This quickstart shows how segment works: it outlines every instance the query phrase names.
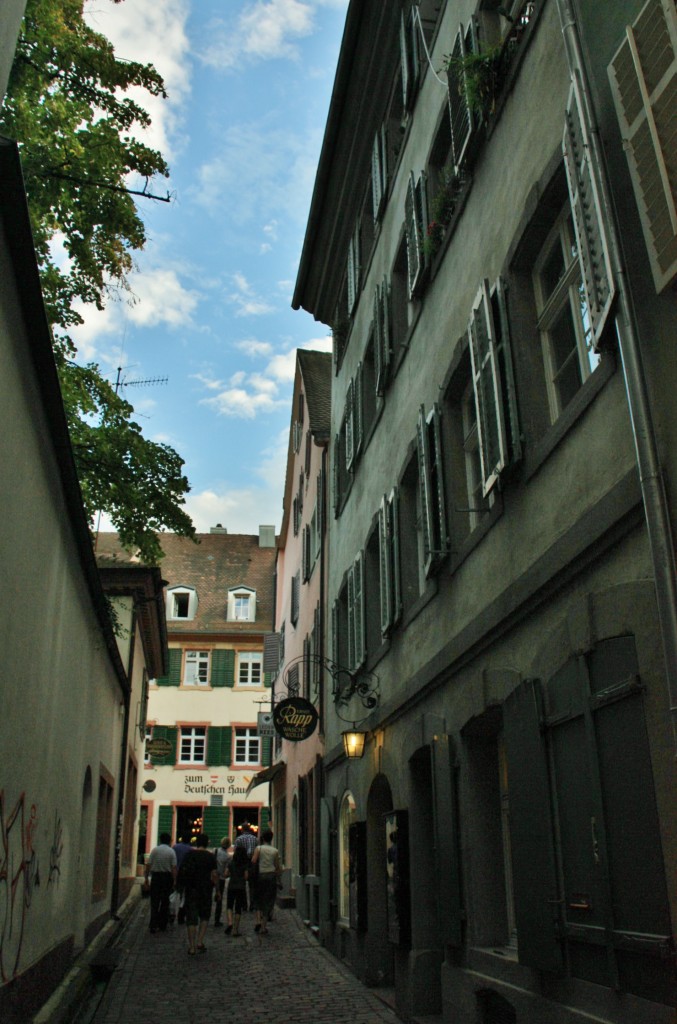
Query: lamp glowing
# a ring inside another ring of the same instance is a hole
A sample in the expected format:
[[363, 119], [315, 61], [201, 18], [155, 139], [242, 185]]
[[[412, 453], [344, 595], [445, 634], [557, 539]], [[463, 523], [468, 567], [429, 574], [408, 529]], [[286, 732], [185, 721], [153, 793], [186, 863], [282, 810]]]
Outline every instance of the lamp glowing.
[[342, 732], [344, 751], [347, 758], [352, 759], [360, 759], [363, 755], [366, 736], [366, 732], [357, 731], [354, 726], [353, 729]]

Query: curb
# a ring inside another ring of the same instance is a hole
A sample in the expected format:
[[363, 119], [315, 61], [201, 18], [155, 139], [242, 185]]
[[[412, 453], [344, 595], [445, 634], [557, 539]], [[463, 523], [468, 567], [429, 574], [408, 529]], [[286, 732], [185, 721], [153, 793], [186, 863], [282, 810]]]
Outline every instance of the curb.
[[31, 1020], [31, 1024], [69, 1024], [95, 982], [93, 967], [98, 959], [105, 958], [104, 951], [111, 947], [129, 920], [141, 897], [140, 886], [134, 885], [128, 897], [118, 910], [118, 914], [107, 922], [88, 946], [78, 956], [70, 969], [49, 998]]

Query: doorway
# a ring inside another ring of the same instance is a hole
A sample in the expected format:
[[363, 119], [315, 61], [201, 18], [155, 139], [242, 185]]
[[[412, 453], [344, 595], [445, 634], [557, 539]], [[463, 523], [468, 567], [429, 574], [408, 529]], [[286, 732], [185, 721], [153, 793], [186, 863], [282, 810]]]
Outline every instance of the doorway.
[[203, 825], [203, 813], [204, 809], [202, 805], [179, 805], [175, 807], [176, 813], [176, 837], [177, 841], [182, 840], [185, 842], [189, 842], [202, 831]]

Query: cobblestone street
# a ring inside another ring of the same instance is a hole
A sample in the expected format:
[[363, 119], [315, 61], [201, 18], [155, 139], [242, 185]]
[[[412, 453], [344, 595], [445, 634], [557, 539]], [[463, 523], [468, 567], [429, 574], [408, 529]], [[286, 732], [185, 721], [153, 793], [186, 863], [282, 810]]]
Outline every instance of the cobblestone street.
[[140, 901], [119, 941], [120, 960], [94, 1016], [87, 1017], [94, 1024], [118, 1024], [135, 1020], [147, 1021], [169, 1017], [185, 1024], [225, 1024], [245, 1014], [275, 1024], [397, 1024], [397, 1015], [316, 942], [293, 910], [277, 910], [267, 935], [260, 936], [254, 932], [254, 914], [244, 914], [240, 937], [232, 938], [210, 923], [204, 955], [188, 956], [185, 928], [174, 925], [165, 933], [150, 935], [148, 930], [149, 902]]

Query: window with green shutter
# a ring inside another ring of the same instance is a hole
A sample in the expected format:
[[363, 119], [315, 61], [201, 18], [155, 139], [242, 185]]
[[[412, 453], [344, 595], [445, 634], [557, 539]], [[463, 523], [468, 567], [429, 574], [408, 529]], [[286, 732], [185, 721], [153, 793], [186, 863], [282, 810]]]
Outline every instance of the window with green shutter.
[[207, 762], [209, 766], [226, 765], [230, 765], [232, 754], [231, 750], [232, 744], [232, 731], [230, 726], [223, 727], [210, 726], [208, 730], [207, 741]]
[[270, 766], [272, 758], [272, 737], [264, 736], [261, 741], [262, 743], [262, 755], [261, 762], [264, 767]]
[[178, 729], [175, 727], [154, 725], [152, 732], [152, 740], [165, 739], [170, 743], [171, 748], [166, 755], [156, 755], [151, 757], [151, 764], [156, 766], [167, 765], [175, 766], [177, 759], [176, 753], [177, 749], [177, 737]]
[[158, 686], [179, 686], [181, 681], [182, 653], [182, 648], [171, 648], [169, 651], [169, 667], [168, 674], [162, 677], [158, 677], [155, 681]]
[[212, 687], [233, 687], [235, 680], [235, 650], [217, 649], [212, 652], [212, 660], [211, 683]]
[[163, 805], [158, 808], [158, 825], [157, 840], [159, 843], [159, 838], [164, 832], [170, 835], [173, 835], [173, 806]]

